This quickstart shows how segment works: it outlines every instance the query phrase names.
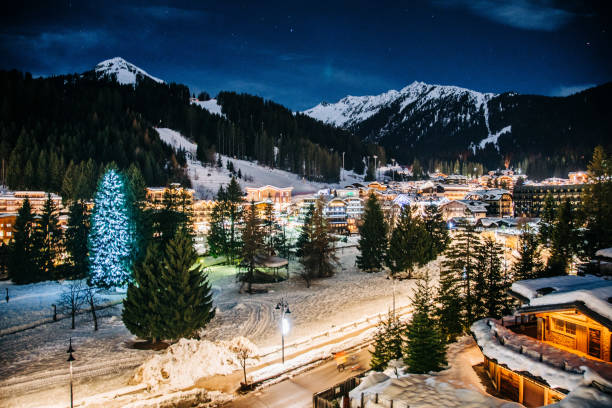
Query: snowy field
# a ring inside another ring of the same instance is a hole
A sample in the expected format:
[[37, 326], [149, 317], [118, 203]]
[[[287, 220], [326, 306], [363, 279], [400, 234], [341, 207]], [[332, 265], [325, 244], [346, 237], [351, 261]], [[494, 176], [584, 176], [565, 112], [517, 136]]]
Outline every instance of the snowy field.
[[[347, 323], [355, 322], [353, 329], [366, 326], [364, 317], [370, 317], [370, 324], [375, 324], [379, 314], [385, 315], [393, 304], [393, 281], [387, 280], [384, 273], [369, 274], [358, 271], [355, 265], [356, 248], [345, 248], [340, 255], [341, 263], [334, 277], [314, 282], [309, 289], [300, 277], [297, 262], [290, 262], [290, 280], [281, 283], [266, 285], [268, 293], [251, 295], [238, 293], [239, 285], [226, 266], [211, 266], [211, 278], [217, 315], [202, 333], [204, 339], [212, 342], [229, 341], [238, 336], [248, 337], [263, 353], [273, 353], [275, 359], [280, 344], [279, 317], [275, 309], [276, 304], [283, 296], [289, 301], [291, 330], [285, 339], [288, 353], [295, 353], [304, 343], [315, 337], [327, 338], [342, 337]], [[93, 332], [93, 325], [88, 314], [79, 315], [76, 330], [70, 330], [70, 319], [41, 324], [34, 328], [0, 336], [3, 363], [0, 367], [0, 406], [45, 406], [50, 398], [61, 399], [66, 396], [68, 379], [67, 349], [69, 337], [73, 338], [76, 361], [74, 365], [77, 395], [81, 396], [110, 391], [125, 386], [141, 364], [151, 356], [165, 354], [161, 352], [135, 350], [128, 346], [134, 339], [121, 322], [121, 304], [105, 309], [98, 332]], [[12, 297], [9, 303], [1, 303], [3, 330], [46, 318], [50, 313], [50, 304], [55, 302], [61, 289], [61, 284], [47, 282], [22, 286], [4, 283]], [[395, 287], [397, 308], [408, 305], [415, 281], [397, 281]], [[439, 269], [438, 262], [434, 261], [426, 267], [435, 280]], [[192, 374], [193, 378], [215, 373], [203, 370]], [[270, 373], [269, 369], [261, 372], [261, 377]]]
[[292, 194], [307, 194], [314, 193], [323, 188], [335, 188], [363, 181], [363, 176], [356, 175], [352, 172], [344, 172], [344, 182], [337, 184], [320, 183], [309, 181], [293, 173], [260, 165], [248, 161], [235, 159], [222, 155], [223, 168], [203, 166], [196, 158], [197, 145], [172, 129], [164, 128], [156, 128], [163, 142], [177, 149], [182, 149], [191, 154], [192, 159], [188, 159], [188, 174], [198, 198], [210, 199], [214, 198], [220, 185], [227, 185], [232, 177], [226, 167], [226, 163], [228, 159], [233, 162], [236, 172], [240, 169], [242, 175], [250, 177], [252, 181], [238, 180], [242, 188], [249, 187], [260, 187], [266, 185], [272, 185], [278, 187], [294, 187]]

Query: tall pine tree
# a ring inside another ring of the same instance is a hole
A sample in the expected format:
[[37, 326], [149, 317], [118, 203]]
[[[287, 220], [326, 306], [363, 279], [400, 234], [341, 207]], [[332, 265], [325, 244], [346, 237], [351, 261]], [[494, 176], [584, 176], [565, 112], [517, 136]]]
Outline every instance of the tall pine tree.
[[242, 262], [247, 268], [245, 279], [248, 285], [247, 293], [252, 293], [252, 284], [254, 281], [255, 262], [256, 258], [265, 248], [265, 238], [260, 219], [258, 217], [257, 210], [253, 201], [246, 212], [245, 221], [242, 233], [242, 245], [241, 252]]
[[403, 334], [405, 330], [405, 326], [393, 313], [389, 312], [387, 319], [380, 321], [378, 325], [377, 330], [374, 336], [373, 349], [371, 354], [370, 369], [377, 371], [383, 371], [387, 366], [389, 361], [402, 358]]
[[602, 146], [597, 146], [594, 151], [592, 159], [588, 166], [588, 172], [590, 181], [585, 190], [582, 205], [581, 212], [584, 224], [584, 241], [586, 242], [583, 252], [586, 257], [592, 257], [597, 250], [612, 247], [612, 158], [608, 156]]
[[423, 219], [424, 227], [429, 237], [426, 257], [427, 261], [436, 259], [438, 255], [442, 253], [447, 247], [450, 241], [450, 239], [446, 223], [442, 213], [437, 205], [430, 205], [425, 207], [425, 213]]
[[474, 309], [476, 305], [476, 298], [474, 292], [474, 288], [477, 263], [477, 256], [481, 243], [480, 238], [473, 225], [465, 223], [459, 225], [458, 231], [451, 245], [445, 252], [446, 258], [443, 264], [444, 269], [443, 274], [448, 274], [452, 276], [449, 281], [454, 280], [459, 286], [462, 303], [464, 322], [468, 328], [474, 321]]
[[486, 317], [493, 317], [497, 318], [501, 317], [505, 299], [507, 287], [505, 287], [507, 282], [502, 273], [501, 257], [503, 254], [502, 247], [491, 238], [486, 236], [477, 253], [477, 263], [474, 276], [475, 280], [474, 289], [474, 319], [478, 319]]
[[162, 264], [159, 259], [161, 250], [157, 242], [150, 242], [143, 260], [135, 265], [133, 273], [133, 281], [129, 284], [126, 297], [123, 302], [122, 319], [126, 327], [132, 334], [155, 343], [164, 337], [164, 325], [160, 303], [163, 299], [162, 292], [166, 290], [162, 283]]
[[552, 238], [550, 244], [551, 255], [547, 262], [546, 275], [551, 276], [564, 275], [568, 273], [570, 264], [577, 253], [577, 246], [578, 242], [577, 231], [575, 223], [575, 213], [569, 200], [565, 200], [557, 210], [557, 216], [552, 229]]
[[197, 255], [193, 245], [193, 239], [187, 228], [180, 228], [172, 240], [166, 245], [162, 262], [161, 285], [164, 289], [160, 293], [160, 302], [158, 306], [160, 310], [163, 338], [174, 340], [180, 338], [192, 338], [197, 336], [197, 331], [205, 326], [214, 316], [214, 312], [211, 287], [208, 281], [207, 276], [196, 263]]
[[425, 229], [421, 218], [413, 215], [413, 210], [408, 206], [404, 206], [391, 235], [387, 252], [386, 263], [390, 270], [392, 276], [394, 276], [402, 272], [408, 271], [408, 278], [412, 279], [412, 271], [415, 266], [421, 266], [425, 264], [427, 260], [427, 252], [429, 248], [429, 236]]
[[68, 224], [65, 235], [65, 245], [68, 258], [68, 274], [71, 279], [82, 279], [89, 275], [88, 249], [89, 221], [85, 204], [80, 201], [74, 201], [69, 208]]
[[302, 277], [306, 280], [307, 287], [310, 287], [311, 281], [316, 278], [331, 277], [334, 273], [334, 268], [338, 262], [333, 245], [334, 239], [330, 233], [326, 220], [323, 214], [323, 202], [319, 199], [316, 204], [313, 211], [309, 226], [305, 226], [310, 234], [303, 247], [300, 262], [303, 267]]
[[56, 265], [59, 255], [62, 251], [62, 243], [63, 239], [61, 227], [59, 225], [59, 220], [58, 211], [49, 192], [47, 198], [43, 206], [42, 212], [35, 228], [35, 236], [36, 244], [40, 249], [40, 254], [38, 261], [40, 270], [45, 280], [50, 280], [59, 277], [56, 269]]
[[18, 212], [14, 227], [14, 231], [13, 240], [10, 244], [8, 258], [8, 268], [9, 276], [14, 283], [19, 284], [23, 284], [35, 282], [41, 280], [41, 276], [37, 261], [40, 249], [35, 246], [33, 215], [29, 199], [25, 198]]
[[543, 269], [540, 250], [538, 245], [539, 241], [537, 236], [526, 226], [521, 232], [518, 248], [519, 258], [514, 264], [512, 268], [512, 275], [515, 281], [516, 280], [534, 279], [540, 277]]
[[134, 260], [136, 247], [132, 203], [129, 202], [129, 194], [122, 175], [116, 169], [108, 169], [100, 180], [94, 201], [94, 207], [91, 216], [91, 226], [88, 239], [91, 280], [94, 285], [105, 287], [118, 287], [130, 283], [132, 264]]
[[539, 224], [539, 237], [540, 241], [544, 246], [548, 247], [552, 239], [552, 233], [556, 219], [556, 207], [555, 203], [554, 198], [550, 190], [546, 195], [543, 207], [541, 213], [541, 218]]
[[363, 218], [363, 225], [359, 228], [360, 236], [358, 247], [360, 253], [357, 257], [357, 266], [362, 270], [368, 272], [375, 272], [380, 270], [383, 266], [386, 254], [387, 242], [387, 228], [382, 211], [375, 194], [371, 192], [366, 203]]
[[412, 303], [414, 310], [411, 322], [407, 325], [405, 346], [403, 352], [404, 360], [410, 372], [418, 374], [427, 373], [431, 371], [439, 371], [446, 362], [445, 355], [446, 348], [440, 330], [433, 317], [433, 303], [434, 295], [430, 286], [429, 277], [428, 276], [417, 282], [416, 290], [412, 298]]

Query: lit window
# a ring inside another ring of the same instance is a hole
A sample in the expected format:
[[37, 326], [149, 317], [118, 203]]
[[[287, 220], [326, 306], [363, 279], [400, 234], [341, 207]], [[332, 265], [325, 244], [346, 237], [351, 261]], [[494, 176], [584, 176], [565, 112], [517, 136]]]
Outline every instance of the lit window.
[[7, 232], [7, 236], [12, 236], [12, 232], [8, 231], [10, 232]]
[[553, 323], [554, 329], [560, 331], [564, 331], [565, 327], [565, 323], [564, 321], [559, 319], [553, 318]]
[[568, 322], [566, 322], [566, 333], [567, 333], [571, 335], [575, 335], [576, 333], [576, 324]]

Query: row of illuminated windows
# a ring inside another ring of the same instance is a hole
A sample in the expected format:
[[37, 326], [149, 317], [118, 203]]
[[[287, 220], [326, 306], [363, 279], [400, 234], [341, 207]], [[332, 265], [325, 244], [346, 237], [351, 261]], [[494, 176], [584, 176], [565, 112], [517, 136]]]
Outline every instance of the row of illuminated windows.
[[[11, 231], [7, 231], [6, 236], [8, 237], [12, 236], [12, 232]], [[4, 237], [4, 231], [1, 231], [0, 229], [0, 237]]]

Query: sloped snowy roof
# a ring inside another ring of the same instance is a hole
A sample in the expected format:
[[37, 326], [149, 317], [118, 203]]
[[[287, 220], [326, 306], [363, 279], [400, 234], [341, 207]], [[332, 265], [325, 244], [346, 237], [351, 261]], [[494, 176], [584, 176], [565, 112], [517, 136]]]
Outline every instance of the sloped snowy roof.
[[580, 385], [586, 373], [595, 372], [607, 385], [612, 379], [612, 367], [608, 363], [585, 358], [539, 341], [525, 335], [515, 333], [499, 324], [495, 319], [484, 319], [476, 322], [471, 326], [471, 330], [484, 355], [500, 364], [506, 365], [509, 369], [519, 372], [527, 372], [534, 378], [541, 378], [552, 388], [560, 388], [571, 391]]
[[612, 248], [604, 248], [606, 249], [601, 249], [596, 252], [595, 255], [595, 256], [608, 258], [612, 258]]
[[511, 291], [525, 298], [526, 302], [531, 309], [546, 306], [560, 305], [580, 302], [584, 303], [585, 308], [596, 313], [609, 321], [612, 321], [612, 305], [609, 301], [612, 297], [612, 281], [607, 280], [594, 276], [588, 275], [583, 277], [579, 276], [564, 276], [518, 281], [512, 284]]

